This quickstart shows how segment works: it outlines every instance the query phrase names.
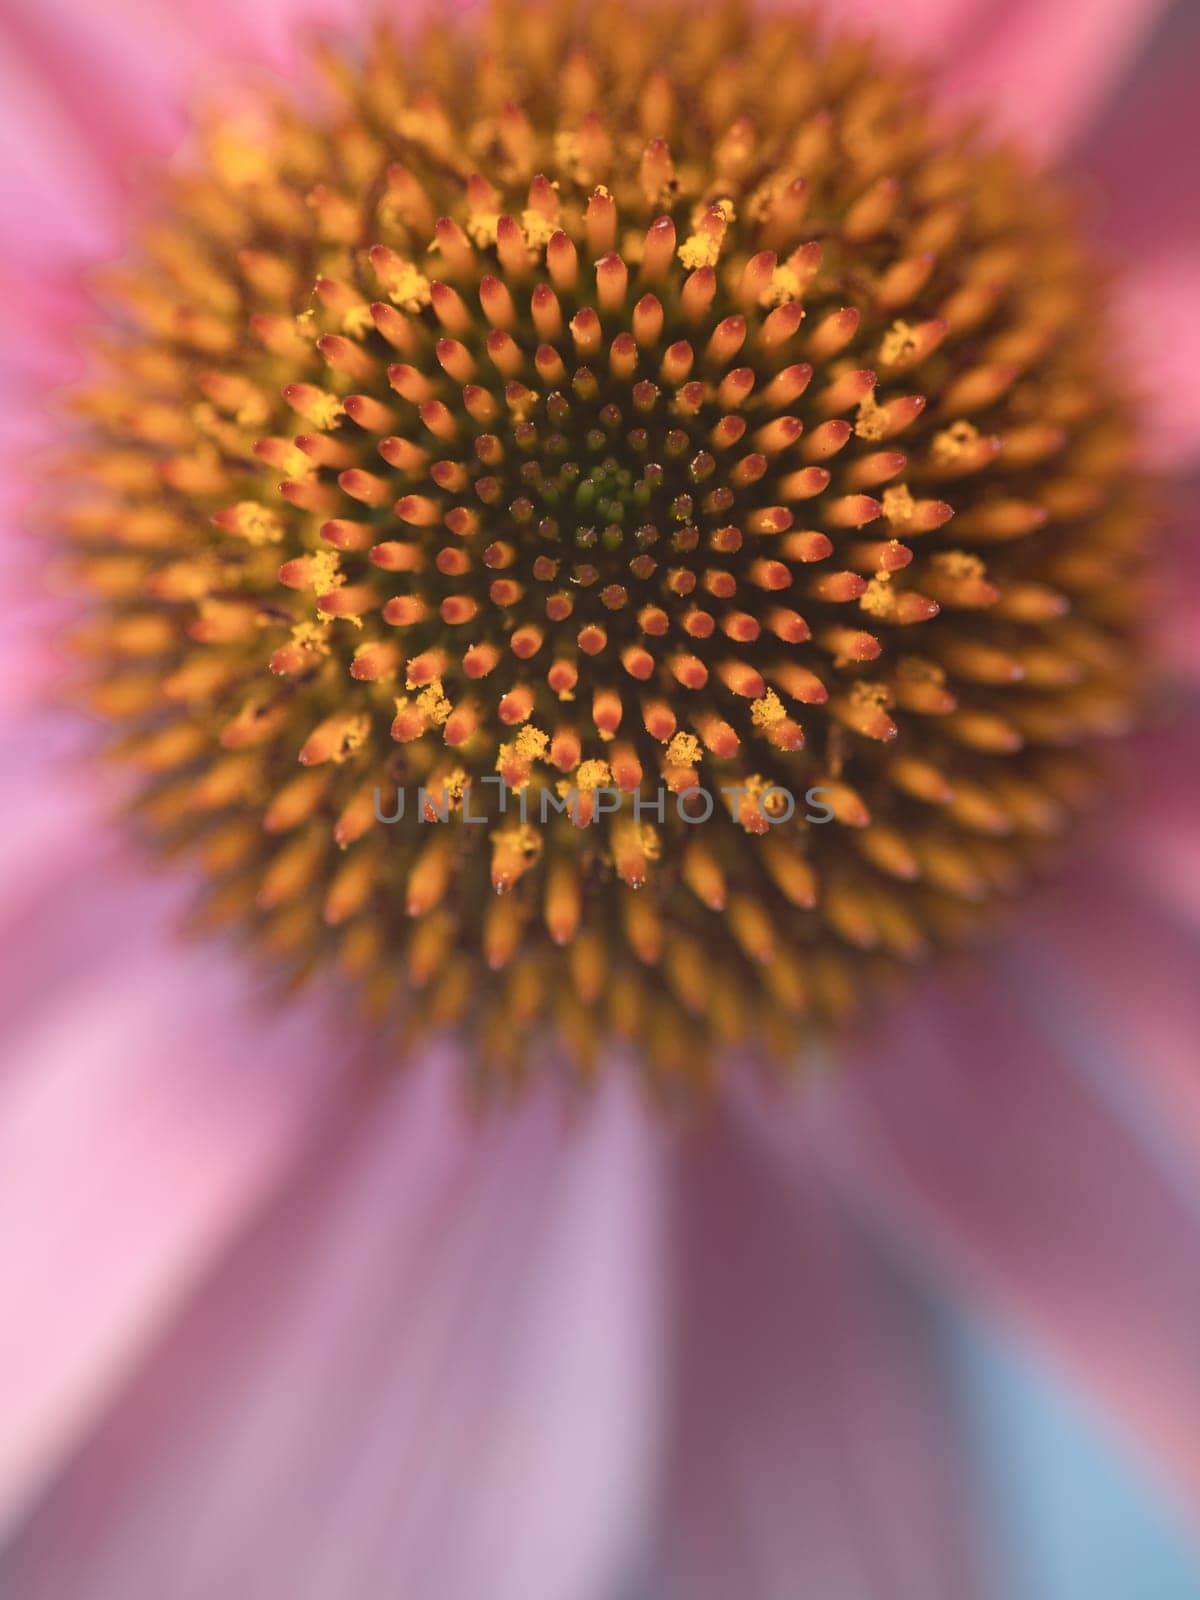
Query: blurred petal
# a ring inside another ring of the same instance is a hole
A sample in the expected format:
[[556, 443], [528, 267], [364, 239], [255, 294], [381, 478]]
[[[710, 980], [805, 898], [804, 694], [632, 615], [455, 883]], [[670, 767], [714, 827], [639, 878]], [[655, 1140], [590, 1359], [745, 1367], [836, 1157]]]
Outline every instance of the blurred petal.
[[9, 0], [0, 33], [10, 52], [63, 107], [87, 141], [111, 163], [110, 181], [121, 184], [129, 175], [121, 169], [127, 160], [163, 153], [174, 146], [184, 129], [183, 108], [193, 96], [227, 93], [247, 64], [287, 73], [298, 69], [313, 28], [363, 26], [363, 9], [355, 0], [262, 0], [250, 8], [230, 0], [116, 0], [98, 9], [74, 0]]
[[1139, 884], [1151, 893], [1156, 902], [1185, 928], [1193, 940], [1200, 937], [1200, 818], [1195, 800], [1200, 793], [1200, 717], [1194, 704], [1189, 715], [1180, 715], [1172, 725], [1138, 741], [1134, 757], [1145, 779], [1136, 796], [1136, 825], [1128, 830], [1121, 859]]
[[883, 1233], [899, 1235], [913, 1256], [975, 1296], [981, 1309], [1038, 1346], [1064, 1376], [1125, 1429], [1144, 1460], [1194, 1508], [1200, 1501], [1200, 1283], [1192, 1268], [1200, 1241], [1200, 1217], [1067, 1058], [1060, 1041], [1047, 1035], [1044, 1018], [1025, 1016], [1026, 997], [1015, 984], [963, 973], [890, 1016], [874, 1042], [836, 1085], [825, 1084], [791, 1120], [775, 1115], [761, 1120], [784, 1160], [817, 1148], [852, 1203], [855, 1199]]
[[294, 74], [302, 64], [305, 41], [315, 26], [349, 25], [363, 16], [355, 0], [273, 0], [247, 7], [232, 0], [176, 0], [171, 4], [122, 0], [98, 8], [71, 0], [10, 0], [0, 21], [0, 87], [6, 112], [0, 120], [0, 216], [7, 238], [2, 278], [44, 299], [46, 283], [29, 281], [29, 275], [66, 284], [81, 261], [111, 255], [121, 245], [130, 207], [142, 199], [144, 166], [175, 151], [186, 128], [188, 106], [235, 92], [251, 68]]
[[829, 7], [831, 21], [873, 31], [905, 54], [921, 54], [940, 60], [950, 56], [978, 17], [986, 13], [996, 0], [912, 0], [902, 7], [889, 0], [842, 0], [835, 8]]
[[1200, 993], [1194, 980], [1200, 958], [1198, 934], [1168, 917], [1143, 894], [1136, 893], [1127, 874], [1118, 870], [1084, 881], [1082, 872], [1024, 923], [1021, 941], [1005, 954], [1004, 969], [1025, 994], [1029, 1015], [1084, 1069], [1133, 1129], [1140, 1128], [1161, 1160], [1172, 1147], [1196, 1199], [1200, 1202], [1200, 1075], [1196, 1069], [1200, 1024]]
[[1189, 154], [1195, 141], [1195, 64], [1200, 54], [1200, 8], [1176, 2], [1127, 84], [1078, 151], [1074, 175], [1084, 183], [1104, 244], [1128, 269], [1127, 287], [1118, 300], [1119, 327], [1137, 380], [1144, 386], [1155, 431], [1154, 452], [1157, 464], [1174, 468], [1200, 457], [1200, 303], [1200, 177]]
[[1113, 248], [1132, 254], [1166, 254], [1182, 242], [1188, 249], [1200, 246], [1200, 178], [1188, 157], [1194, 142], [1195, 106], [1195, 63], [1200, 47], [1200, 11], [1187, 0], [1177, 0], [1104, 117], [1092, 127], [1071, 163], [1076, 175], [1091, 188], [1094, 208]]
[[1054, 156], [1079, 139], [1127, 71], [1167, 4], [1167, 0], [1092, 0], [1087, 4], [1047, 4], [1045, 0], [1005, 0], [991, 6], [960, 41], [947, 84], [946, 100], [965, 109], [985, 106], [993, 125], [1043, 155]]
[[442, 1054], [413, 1076], [381, 1086], [376, 1101], [332, 1131], [321, 1157], [212, 1283], [132, 1385], [87, 1450], [39, 1510], [0, 1569], [24, 1600], [86, 1592], [90, 1600], [287, 1593], [289, 1600], [339, 1600], [346, 1595], [421, 1594], [451, 1600], [607, 1600], [645, 1531], [642, 1521], [657, 1439], [660, 1258], [654, 1131], [618, 1074], [566, 1125], [560, 1099], [544, 1091], [474, 1126], [454, 1094], [458, 1062]]
[[7, 1308], [0, 1322], [0, 1369], [6, 1374], [5, 1424], [0, 1433], [0, 1527], [7, 1526], [80, 1438], [179, 1302], [269, 1191], [303, 1144], [325, 1099], [325, 1082], [339, 1064], [312, 1044], [317, 1015], [311, 1004], [297, 1004], [281, 1024], [255, 1011], [242, 972], [219, 945], [185, 949], [173, 943], [172, 926], [189, 891], [185, 881], [154, 882], [141, 862], [123, 861], [102, 819], [109, 785], [75, 758], [84, 731], [77, 719], [36, 713], [29, 703], [52, 669], [51, 652], [28, 638], [21, 610], [0, 639], [5, 722], [0, 742], [6, 825], [0, 837], [0, 1048], [0, 1270]]
[[[0, 1034], [14, 1035], [25, 1014], [62, 1006], [65, 987], [109, 969], [120, 971], [124, 959], [123, 940], [132, 940], [135, 951], [166, 924], [171, 897], [141, 880], [140, 864], [118, 864], [111, 840], [105, 836], [97, 799], [78, 772], [73, 776], [42, 760], [28, 774], [6, 759], [9, 739], [0, 740], [0, 772], [5, 780], [7, 824], [0, 837], [0, 948], [5, 952], [0, 974]], [[20, 1068], [16, 1055], [6, 1050], [0, 1081]]]
[[987, 1502], [1006, 1581], [997, 1586], [998, 1596], [1037, 1600], [1194, 1600], [1200, 1593], [1200, 1549], [1194, 1533], [1088, 1409], [1023, 1350], [972, 1321], [950, 1345], [964, 1419], [987, 1489]]
[[[1120, 115], [1129, 74], [1137, 69], [1139, 53], [1173, 0], [1096, 0], [1089, 5], [1028, 0], [912, 0], [903, 6], [892, 0], [843, 0], [828, 8], [833, 21], [870, 28], [903, 54], [926, 57], [940, 69], [943, 102], [967, 111], [986, 109], [993, 126], [1051, 157], [1089, 138], [1102, 110], [1107, 124], [1113, 99]], [[1177, 65], [1187, 70], [1187, 51], [1178, 54]], [[1190, 8], [1176, 2], [1180, 15]]]
[[[1165, 488], [1167, 500], [1156, 553], [1159, 578], [1154, 598], [1159, 611], [1153, 637], [1155, 661], [1159, 669], [1156, 710], [1175, 751], [1175, 758], [1167, 757], [1169, 766], [1183, 762], [1193, 777], [1200, 754], [1196, 749], [1200, 683], [1200, 541], [1196, 537], [1196, 508], [1200, 501], [1200, 477], [1194, 475], [1159, 486], [1160, 495]], [[1158, 809], [1176, 799], [1161, 783], [1150, 783], [1141, 803]], [[1139, 837], [1147, 836], [1148, 830], [1139, 830]]]
[[690, 1133], [676, 1186], [681, 1279], [677, 1312], [680, 1346], [664, 1544], [647, 1592], [662, 1600], [795, 1600], [801, 1573], [803, 1592], [829, 1600], [975, 1600], [981, 1592], [964, 1550], [968, 1495], [928, 1326], [889, 1279], [807, 1164], [796, 1164], [785, 1181], [764, 1161], [758, 1138], [722, 1113]]
[[128, 179], [127, 163], [169, 149], [182, 132], [179, 76], [186, 54], [186, 33], [170, 25], [168, 10], [125, 0], [100, 8], [85, 7], [74, 0], [9, 0], [0, 31], [7, 55], [58, 105], [91, 152], [104, 159], [106, 182], [120, 186]]
[[1200, 960], [1200, 819], [1194, 805], [1200, 786], [1200, 729], [1194, 721], [1139, 738], [1129, 755], [1134, 780], [1116, 793], [1122, 805], [1098, 844], [1023, 913], [1020, 938], [1007, 943], [997, 958], [1005, 974], [1022, 992], [1029, 1013], [1145, 1143], [1153, 1159], [1172, 1167], [1185, 1190], [1200, 1204], [1200, 1074], [1196, 1069], [1200, 1024], [1200, 992], [1194, 979]]
[[280, 1023], [253, 1013], [224, 951], [171, 948], [161, 894], [143, 893], [122, 874], [102, 869], [60, 837], [63, 877], [45, 876], [41, 897], [4, 905], [17, 918], [5, 930], [6, 978], [16, 991], [0, 1039], [0, 1168], [5, 1175], [0, 1223], [0, 1272], [7, 1307], [0, 1328], [0, 1368], [5, 1374], [5, 1424], [0, 1433], [0, 1526], [12, 1518], [52, 1473], [136, 1364], [169, 1315], [277, 1181], [312, 1129], [335, 1060], [314, 1047], [314, 1009], [297, 1004]]
[[1157, 253], [1139, 252], [1117, 294], [1115, 313], [1128, 351], [1133, 376], [1145, 392], [1150, 464], [1165, 469], [1179, 469], [1195, 463], [1200, 456], [1200, 265], [1200, 243], [1188, 247], [1178, 239], [1173, 245]]
[[0, 285], [8, 295], [23, 288], [36, 263], [45, 271], [52, 261], [62, 271], [72, 268], [77, 260], [112, 250], [119, 233], [117, 192], [100, 153], [88, 149], [81, 131], [51, 87], [40, 81], [6, 36], [0, 22], [0, 90], [6, 114], [0, 119], [0, 215], [6, 240]]

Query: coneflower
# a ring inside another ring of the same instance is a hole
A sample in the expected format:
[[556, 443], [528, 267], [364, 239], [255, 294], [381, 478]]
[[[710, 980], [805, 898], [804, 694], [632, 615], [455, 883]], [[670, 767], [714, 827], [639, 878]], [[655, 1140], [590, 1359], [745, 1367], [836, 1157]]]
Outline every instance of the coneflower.
[[[212, 878], [205, 919], [249, 926], [265, 949], [300, 975], [333, 962], [408, 1039], [423, 1025], [466, 1020], [491, 1063], [518, 1062], [531, 1033], [552, 1027], [585, 1066], [606, 1033], [627, 1035], [664, 1074], [702, 1071], [709, 1047], [751, 1037], [779, 1054], [939, 946], [960, 941], [1062, 831], [1094, 780], [1094, 745], [1129, 720], [1146, 517], [1128, 409], [1102, 314], [1103, 283], [1052, 184], [974, 129], [935, 116], [915, 74], [790, 15], [755, 19], [743, 8], [494, 5], [476, 18], [430, 24], [414, 40], [381, 30], [362, 58], [325, 54], [328, 102], [317, 117], [289, 102], [207, 125], [203, 160], [175, 180], [139, 263], [120, 279], [101, 378], [75, 398], [86, 425], [62, 519], [92, 603], [81, 632], [94, 708], [118, 726], [117, 752], [140, 776], [137, 812], [169, 849], [195, 857]], [[802, 801], [817, 789], [830, 822], [819, 825]]]

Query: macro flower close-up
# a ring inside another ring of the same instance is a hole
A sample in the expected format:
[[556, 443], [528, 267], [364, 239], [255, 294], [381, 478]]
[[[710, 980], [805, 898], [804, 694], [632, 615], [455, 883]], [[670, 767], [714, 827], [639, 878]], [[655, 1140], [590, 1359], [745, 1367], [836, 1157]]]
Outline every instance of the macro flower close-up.
[[17, 1600], [207, 1600], [216, 1593], [295, 1600], [1193, 1600], [1200, 1591], [1200, 726], [1200, 602], [1193, 513], [1200, 448], [1200, 188], [1188, 160], [1200, 19], [1188, 0], [787, 0], [271, 1], [269, 5], [8, 0], [0, 17], [0, 490], [9, 588], [0, 694], [6, 821], [0, 845], [0, 1592]]

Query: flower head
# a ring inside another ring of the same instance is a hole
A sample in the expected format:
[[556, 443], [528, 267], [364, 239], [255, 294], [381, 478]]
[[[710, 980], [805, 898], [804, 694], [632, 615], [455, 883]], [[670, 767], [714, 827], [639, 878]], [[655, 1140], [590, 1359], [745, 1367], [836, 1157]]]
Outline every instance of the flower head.
[[[332, 105], [314, 119], [279, 103], [253, 121], [220, 118], [116, 294], [121, 311], [102, 376], [76, 400], [92, 436], [74, 461], [67, 525], [93, 605], [83, 636], [95, 706], [120, 727], [119, 752], [142, 776], [141, 817], [212, 876], [211, 917], [250, 925], [270, 952], [303, 971], [333, 960], [384, 1010], [406, 992], [406, 1024], [470, 1017], [494, 1059], [548, 1020], [587, 1062], [606, 1028], [640, 1038], [660, 1066], [697, 1066], [709, 1043], [755, 1034], [784, 1049], [811, 1020], [842, 1016], [892, 971], [969, 932], [988, 903], [1018, 882], [1088, 788], [1095, 741], [1128, 722], [1145, 518], [1128, 411], [1098, 300], [1102, 286], [1056, 190], [1005, 149], [931, 113], [919, 80], [788, 15], [755, 21], [733, 3], [710, 11], [495, 4], [472, 26], [431, 23], [409, 49], [383, 32], [361, 61], [331, 57]], [[380, 827], [400, 790], [401, 826]]]

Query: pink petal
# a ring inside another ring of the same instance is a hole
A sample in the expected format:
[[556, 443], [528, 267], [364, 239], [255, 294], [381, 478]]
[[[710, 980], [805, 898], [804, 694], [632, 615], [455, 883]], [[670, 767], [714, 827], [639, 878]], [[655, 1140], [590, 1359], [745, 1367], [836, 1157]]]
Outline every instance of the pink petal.
[[1196, 1073], [1197, 1043], [1200, 1039], [1200, 994], [1196, 986], [1197, 950], [1195, 934], [1164, 917], [1161, 909], [1131, 888], [1128, 875], [1115, 866], [1089, 880], [1079, 872], [1022, 921], [1022, 935], [1000, 958], [1004, 974], [1020, 991], [1030, 1015], [1039, 1019], [1065, 1056], [1129, 1124], [1161, 1152], [1174, 1148], [1182, 1170], [1200, 1176], [1200, 1074]]
[[60, 1465], [183, 1296], [270, 1191], [312, 1130], [331, 1065], [312, 1047], [313, 1008], [300, 1005], [278, 1025], [252, 1012], [239, 978], [220, 950], [176, 950], [169, 947], [162, 895], [139, 893], [137, 883], [100, 866], [64, 834], [56, 840], [63, 878], [44, 876], [41, 897], [5, 899], [5, 986], [0, 1093], [0, 1167], [5, 1173], [0, 1220], [0, 1271], [7, 1306], [0, 1327], [0, 1368], [5, 1374], [5, 1426], [0, 1432], [0, 1524], [12, 1519]]
[[[1172, 1159], [1181, 1173], [1200, 1174], [1200, 1074], [1195, 1070], [1200, 1029], [1200, 994], [1195, 981], [1200, 914], [1200, 820], [1194, 802], [1200, 787], [1200, 727], [1195, 720], [1141, 737], [1129, 752], [1127, 782], [1113, 785], [1112, 802], [1120, 801], [1120, 814], [1109, 817], [1097, 845], [1022, 914], [1019, 938], [1007, 942], [996, 958], [1006, 977], [1021, 990], [1025, 1004], [1076, 1067], [1163, 1159]], [[1184, 1179], [1200, 1192], [1200, 1180]]]
[[888, 1282], [808, 1161], [796, 1160], [784, 1178], [747, 1129], [725, 1113], [690, 1131], [676, 1186], [681, 1275], [677, 1321], [680, 1355], [662, 1547], [645, 1592], [661, 1600], [793, 1600], [800, 1593], [836, 1600], [886, 1595], [924, 1600], [971, 1600], [982, 1592], [967, 1546], [968, 1502], [949, 1396], [940, 1385], [932, 1339], [902, 1295]]
[[1149, 437], [1148, 462], [1166, 470], [1185, 468], [1200, 459], [1200, 267], [1200, 241], [1188, 245], [1179, 239], [1157, 251], [1142, 247], [1118, 293], [1115, 307], [1123, 348], [1127, 351], [1132, 376], [1144, 392]]
[[1166, 6], [1166, 0], [1092, 0], [1087, 4], [1047, 4], [1045, 0], [1009, 0], [994, 6], [962, 40], [946, 86], [946, 102], [967, 109], [984, 106], [994, 126], [1039, 153], [1057, 155], [1079, 138], [1119, 81]]
[[119, 234], [118, 198], [110, 170], [96, 151], [91, 151], [63, 101], [29, 69], [28, 63], [16, 53], [0, 25], [0, 95], [5, 110], [0, 120], [0, 216], [6, 241], [2, 285], [7, 292], [22, 286], [39, 267], [45, 272], [52, 261], [60, 272], [82, 258], [111, 252]]
[[1111, 247], [1135, 259], [1144, 251], [1153, 256], [1167, 254], [1180, 245], [1190, 249], [1200, 246], [1200, 180], [1186, 157], [1194, 140], [1195, 106], [1195, 60], [1200, 47], [1200, 14], [1193, 5], [1175, 4], [1117, 98], [1077, 152], [1076, 168], [1091, 192], [1092, 206]]
[[201, 1295], [19, 1538], [5, 1576], [21, 1595], [210, 1600], [213, 1594], [426, 1595], [442, 1600], [608, 1600], [642, 1538], [662, 1386], [656, 1329], [662, 1276], [653, 1129], [617, 1074], [565, 1125], [559, 1097], [545, 1091], [474, 1124], [454, 1092], [459, 1063], [442, 1053], [415, 1075], [380, 1084], [375, 1100], [331, 1132], [319, 1160]]
[[[1160, 679], [1155, 686], [1158, 717], [1166, 721], [1170, 732], [1188, 728], [1186, 760], [1190, 770], [1197, 760], [1194, 735], [1197, 708], [1179, 702], [1193, 696], [1200, 683], [1200, 541], [1196, 537], [1196, 509], [1200, 494], [1200, 479], [1193, 477], [1156, 486], [1163, 508], [1157, 546], [1157, 581], [1153, 598], [1153, 652]], [[1161, 783], [1151, 783], [1144, 797], [1158, 807], [1174, 798]]]
[[303, 63], [305, 41], [317, 22], [329, 26], [363, 20], [353, 0], [282, 0], [247, 7], [234, 0], [189, 0], [168, 8], [148, 0], [114, 0], [101, 8], [76, 0], [10, 0], [0, 21], [0, 216], [6, 236], [5, 273], [36, 296], [44, 293], [46, 273], [67, 279], [80, 261], [113, 255], [122, 243], [131, 210], [143, 196], [142, 170], [176, 149], [186, 129], [189, 106], [235, 95], [249, 80], [251, 68], [297, 73]]
[[1175, 1190], [1136, 1137], [1064, 1055], [1061, 1039], [1074, 1013], [1063, 1000], [1054, 1028], [1027, 1010], [1027, 996], [1011, 982], [963, 972], [895, 1014], [832, 1086], [797, 1108], [790, 1124], [779, 1112], [762, 1120], [763, 1131], [789, 1163], [816, 1150], [845, 1193], [879, 1229], [898, 1235], [913, 1256], [973, 1296], [980, 1309], [1032, 1342], [1079, 1389], [1123, 1428], [1146, 1462], [1193, 1507], [1200, 1503], [1200, 1282], [1194, 1270], [1200, 1233], [1195, 1207]]
[[1146, 394], [1155, 463], [1170, 468], [1184, 466], [1200, 457], [1200, 323], [1195, 286], [1200, 279], [1200, 183], [1192, 163], [1181, 155], [1194, 144], [1195, 102], [1195, 62], [1200, 46], [1200, 15], [1193, 6], [1176, 6], [1110, 112], [1092, 131], [1079, 153], [1079, 176], [1084, 180], [1102, 241], [1128, 275], [1116, 302], [1122, 356]]
[[186, 30], [172, 26], [164, 9], [125, 0], [101, 9], [61, 0], [9, 0], [0, 34], [7, 53], [59, 106], [87, 144], [105, 162], [107, 183], [123, 186], [129, 177], [128, 164], [171, 149], [182, 133], [179, 99], [185, 57]]
[[1182, 712], [1165, 728], [1139, 739], [1132, 757], [1143, 780], [1136, 791], [1134, 825], [1124, 833], [1118, 862], [1153, 899], [1161, 913], [1166, 912], [1193, 941], [1200, 932], [1200, 820], [1195, 799], [1200, 793], [1200, 719], [1193, 708], [1190, 717]]
[[923, 56], [939, 60], [952, 58], [955, 50], [961, 48], [978, 18], [987, 14], [996, 0], [914, 0], [900, 7], [891, 0], [842, 0], [837, 6], [828, 8], [828, 21], [833, 25], [860, 28], [876, 34], [904, 55]]
[[[167, 907], [163, 894], [144, 884], [115, 867], [112, 841], [96, 837], [102, 826], [95, 800], [78, 777], [73, 781], [39, 761], [32, 776], [25, 776], [14, 762], [0, 761], [8, 806], [8, 823], [0, 837], [0, 949], [5, 953], [0, 973], [0, 1012], [5, 1030], [14, 1028], [19, 1011], [61, 1006], [63, 986], [102, 963], [121, 959], [115, 936], [135, 938], [140, 924], [165, 920]], [[18, 1070], [17, 1058], [7, 1053], [0, 1077]], [[96, 892], [80, 895], [80, 886], [89, 884]]]

